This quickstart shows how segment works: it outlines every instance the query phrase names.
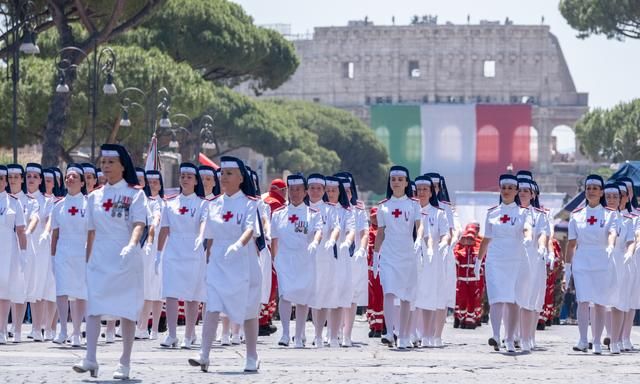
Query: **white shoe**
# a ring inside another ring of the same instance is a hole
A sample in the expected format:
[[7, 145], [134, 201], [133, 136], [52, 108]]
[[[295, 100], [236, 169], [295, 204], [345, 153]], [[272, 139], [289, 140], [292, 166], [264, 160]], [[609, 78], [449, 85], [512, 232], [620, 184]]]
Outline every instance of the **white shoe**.
[[2, 332], [0, 334], [0, 345], [4, 345], [7, 344], [7, 338], [6, 333]]
[[57, 335], [57, 337], [52, 340], [53, 343], [58, 344], [65, 344], [67, 340], [67, 334], [61, 333]]
[[598, 344], [594, 343], [593, 346], [593, 354], [597, 355], [601, 355], [602, 353], [602, 348], [601, 344]]
[[160, 343], [161, 346], [167, 348], [175, 348], [178, 346], [178, 342], [179, 342], [178, 338], [171, 337], [170, 335], [167, 335], [164, 340], [164, 341]]
[[240, 345], [241, 343], [241, 339], [239, 334], [234, 334], [233, 336], [232, 334], [231, 343], [233, 345]]
[[27, 335], [27, 339], [34, 339], [34, 338], [36, 334], [36, 333], [35, 329], [31, 329], [33, 330]]
[[109, 344], [115, 342], [115, 332], [113, 332], [107, 331], [105, 334], [105, 342]]
[[289, 342], [290, 338], [289, 335], [284, 335], [283, 333], [283, 335], [280, 340], [279, 339], [278, 345], [283, 346], [289, 346]]
[[27, 337], [29, 337], [30, 335], [34, 342], [43, 342], [44, 340], [44, 336], [43, 338], [42, 332], [32, 331], [32, 333]]
[[152, 340], [157, 340], [159, 336], [158, 332], [156, 331], [152, 331], [150, 334], [149, 339]]
[[185, 336], [181, 344], [180, 348], [183, 349], [191, 349], [192, 345], [192, 341], [190, 338], [186, 337]]
[[515, 353], [516, 350], [515, 345], [513, 341], [505, 341], [505, 347], [507, 351], [507, 352], [511, 353]]
[[337, 338], [331, 338], [329, 342], [329, 347], [332, 348], [339, 348], [340, 346], [339, 342]]
[[521, 340], [521, 351], [524, 352], [531, 352], [531, 344], [530, 340], [523, 340], [525, 339]]
[[91, 362], [85, 359], [83, 359], [78, 363], [77, 363], [72, 367], [75, 372], [82, 373], [89, 372], [91, 377], [96, 378], [97, 378], [98, 374], [99, 366], [97, 362]]
[[324, 343], [322, 338], [315, 338], [314, 344], [316, 349], [320, 348], [324, 348]]
[[117, 327], [116, 331], [115, 332], [115, 336], [120, 338], [122, 337], [121, 328], [122, 327]]
[[135, 335], [135, 339], [141, 339], [139, 340], [149, 339], [149, 334], [147, 330], [145, 329], [137, 329], [136, 327]]
[[14, 333], [13, 336], [13, 343], [21, 343], [22, 339], [21, 341], [21, 333]]
[[209, 363], [209, 359], [203, 359], [200, 353], [196, 358], [192, 358], [188, 359], [188, 363], [192, 366], [196, 367], [200, 367], [201, 371], [204, 372], [208, 372]]
[[221, 337], [221, 345], [226, 346], [227, 346], [231, 345], [231, 342], [229, 334], [223, 334]]
[[580, 352], [585, 352], [585, 354], [588, 350], [588, 342], [584, 342], [580, 341], [582, 342], [578, 342], [578, 344], [573, 347], [573, 351]]
[[44, 341], [51, 341], [53, 340], [55, 336], [55, 332], [52, 330], [45, 330], [44, 335]]
[[420, 347], [423, 348], [428, 348], [430, 343], [429, 338], [425, 337], [422, 337], [420, 341]]
[[72, 347], [80, 347], [82, 346], [82, 342], [81, 335], [72, 335], [71, 338], [70, 343]]
[[432, 339], [432, 343], [433, 347], [439, 348], [443, 347], [443, 343], [441, 338], [440, 337], [436, 337]]
[[305, 346], [301, 339], [295, 339], [294, 346], [294, 348], [301, 349], [305, 347]]
[[399, 338], [398, 341], [398, 349], [402, 350], [407, 349], [410, 342], [409, 340], [403, 338]]
[[633, 345], [629, 339], [622, 341], [622, 350], [624, 350], [626, 352], [632, 351], [634, 350], [634, 346]]
[[393, 347], [395, 343], [393, 335], [388, 335], [384, 334], [386, 335], [382, 335], [381, 340], [382, 344], [384, 344], [390, 347]]
[[621, 343], [616, 342], [610, 344], [610, 350], [611, 354], [620, 354], [621, 350], [620, 345]]
[[259, 358], [255, 359], [247, 357], [245, 366], [244, 371], [245, 372], [258, 372], [260, 365], [260, 360]]
[[352, 340], [349, 338], [345, 338], [342, 340], [341, 347], [346, 348], [352, 347], [353, 345]]
[[129, 366], [125, 366], [119, 363], [116, 369], [113, 373], [113, 379], [120, 380], [129, 380], [130, 368]]

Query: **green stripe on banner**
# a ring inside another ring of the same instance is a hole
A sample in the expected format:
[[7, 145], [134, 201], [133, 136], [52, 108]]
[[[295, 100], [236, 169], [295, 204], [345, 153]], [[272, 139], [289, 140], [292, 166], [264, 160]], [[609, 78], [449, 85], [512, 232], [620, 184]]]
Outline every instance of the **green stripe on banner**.
[[393, 164], [402, 165], [408, 168], [412, 179], [420, 174], [422, 148], [420, 106], [378, 105], [371, 106], [371, 126], [378, 139], [384, 144], [388, 151]]

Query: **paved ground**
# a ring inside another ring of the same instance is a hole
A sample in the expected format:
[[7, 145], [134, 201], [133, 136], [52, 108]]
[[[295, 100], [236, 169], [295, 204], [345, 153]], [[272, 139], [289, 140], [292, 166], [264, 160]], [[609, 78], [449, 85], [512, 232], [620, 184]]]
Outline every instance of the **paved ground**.
[[[259, 374], [243, 374], [244, 346], [222, 347], [214, 345], [211, 355], [210, 373], [203, 373], [187, 364], [187, 358], [197, 351], [169, 350], [160, 348], [158, 341], [137, 341], [134, 346], [132, 382], [159, 383], [209, 383], [213, 382], [236, 383], [400, 383], [437, 382], [460, 383], [496, 382], [500, 383], [545, 382], [580, 383], [602, 381], [640, 382], [640, 353], [634, 352], [617, 356], [605, 354], [601, 356], [572, 352], [571, 347], [577, 337], [577, 326], [554, 326], [537, 334], [540, 350], [532, 353], [510, 355], [493, 351], [486, 343], [490, 331], [487, 325], [473, 331], [454, 329], [448, 323], [445, 333], [445, 347], [440, 349], [421, 349], [404, 352], [392, 350], [380, 344], [379, 340], [367, 338], [367, 327], [363, 319], [358, 319], [353, 340], [361, 342], [349, 349], [298, 349], [278, 347], [279, 332], [269, 337], [261, 337], [258, 349], [263, 363]], [[120, 352], [120, 342], [110, 345], [99, 344], [98, 357], [102, 367], [98, 379], [92, 379], [86, 374], [77, 374], [69, 367], [83, 356], [83, 350], [57, 346], [51, 343], [25, 343], [0, 346], [0, 383], [69, 383], [86, 382], [109, 383]], [[640, 343], [640, 329], [634, 329], [633, 336]], [[312, 334], [311, 324], [307, 322], [307, 336]]]

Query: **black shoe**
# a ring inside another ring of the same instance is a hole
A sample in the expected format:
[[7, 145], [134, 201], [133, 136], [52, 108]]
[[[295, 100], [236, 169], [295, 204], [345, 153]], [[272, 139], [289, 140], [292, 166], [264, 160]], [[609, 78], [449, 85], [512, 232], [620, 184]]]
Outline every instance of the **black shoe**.
[[460, 320], [457, 318], [454, 319], [453, 327], [455, 328], [459, 328], [460, 326]]
[[545, 330], [546, 325], [545, 324], [544, 322], [538, 322], [536, 328], [536, 329], [540, 331]]
[[260, 325], [259, 327], [259, 331], [258, 336], [270, 336], [272, 332], [271, 333], [270, 326], [268, 325]]
[[275, 325], [271, 324], [269, 325], [269, 329], [271, 333], [271, 334], [276, 333], [278, 329]]
[[545, 323], [545, 325], [548, 327], [552, 326], [553, 322], [550, 318], [549, 321], [548, 319]]
[[[459, 324], [459, 328], [462, 329], [467, 329], [467, 325], [463, 322]], [[454, 327], [455, 329], [455, 324]]]
[[476, 323], [476, 327], [481, 327], [482, 326], [482, 322], [481, 321], [477, 321]]
[[375, 331], [372, 329], [371, 328], [368, 334], [368, 337], [371, 338], [375, 337], [374, 336]]
[[465, 323], [461, 324], [463, 325], [465, 329], [467, 329], [472, 330], [476, 328], [476, 327], [475, 323]]
[[497, 340], [492, 337], [488, 339], [488, 344], [494, 348], [494, 351], [499, 351], [500, 349], [500, 347], [497, 341]]
[[603, 343], [610, 351], [610, 345], [611, 341], [609, 337], [605, 337], [603, 341]]
[[372, 337], [377, 338], [381, 338], [382, 334], [382, 332], [380, 331], [375, 331], [374, 334], [374, 336]]

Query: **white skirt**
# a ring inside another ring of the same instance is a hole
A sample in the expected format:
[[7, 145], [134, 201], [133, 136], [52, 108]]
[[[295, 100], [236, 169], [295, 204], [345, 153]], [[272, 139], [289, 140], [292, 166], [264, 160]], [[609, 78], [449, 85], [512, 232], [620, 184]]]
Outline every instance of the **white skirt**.
[[203, 248], [193, 251], [193, 245], [197, 236], [193, 234], [174, 233], [170, 234], [165, 246], [162, 257], [162, 298], [174, 298], [187, 301], [204, 301], [206, 298], [206, 287], [205, 283], [206, 267], [206, 260]]
[[335, 254], [333, 249], [326, 250], [324, 247], [326, 242], [322, 242], [319, 246], [315, 257], [316, 265], [316, 280], [312, 308], [319, 309], [327, 308], [328, 309], [339, 308], [344, 301], [341, 297], [344, 293], [343, 289], [349, 290], [351, 285], [351, 281], [345, 284], [347, 275], [345, 269], [339, 267], [340, 263]]
[[87, 268], [86, 258], [86, 254], [83, 247], [77, 245], [86, 241], [86, 235], [75, 239], [59, 239], [57, 245], [56, 254], [53, 258], [55, 273], [56, 296], [68, 296], [71, 298], [87, 300], [87, 276], [86, 272]]
[[[268, 304], [271, 295], [272, 275], [272, 270], [273, 266], [271, 253], [268, 247], [265, 246], [263, 250], [259, 252], [259, 259], [261, 270], [262, 279], [261, 288], [261, 295], [260, 302], [263, 304]], [[256, 249], [257, 252], [257, 246]]]
[[316, 282], [316, 266], [315, 255], [310, 255], [306, 249], [297, 250], [291, 250], [281, 247], [275, 258], [275, 266], [277, 274], [279, 297], [292, 303], [302, 305], [308, 305], [312, 304], [314, 297]]
[[417, 257], [413, 249], [413, 244], [410, 242], [403, 242], [403, 244], [391, 244], [390, 238], [386, 238], [383, 244], [380, 254], [380, 280], [384, 294], [393, 294], [400, 300], [414, 302], [417, 290]]
[[368, 269], [366, 253], [356, 261], [356, 257], [350, 257], [351, 261], [351, 270], [353, 294], [352, 304], [354, 303], [358, 306], [368, 306]]
[[627, 311], [631, 309], [632, 301], [633, 303], [634, 273], [633, 262], [624, 263], [624, 256], [623, 252], [615, 251], [613, 257], [613, 264], [616, 276], [615, 283], [611, 286], [610, 291], [611, 294], [610, 305], [621, 311]]

